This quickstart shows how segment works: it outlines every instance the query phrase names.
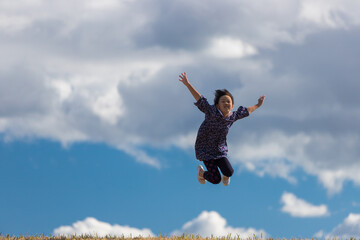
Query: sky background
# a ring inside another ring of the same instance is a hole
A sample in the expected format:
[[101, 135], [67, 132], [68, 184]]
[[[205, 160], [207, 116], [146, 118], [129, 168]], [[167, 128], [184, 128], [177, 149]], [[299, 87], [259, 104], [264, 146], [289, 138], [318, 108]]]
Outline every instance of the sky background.
[[[37, 234], [71, 234], [94, 233], [126, 236], [193, 233], [204, 236], [217, 235], [264, 236], [276, 238], [307, 237], [360, 237], [360, 96], [358, 92], [360, 88], [360, 2], [351, 0], [266, 0], [252, 1], [238, 0], [207, 1], [175, 0], [81, 0], [73, 1], [51, 0], [0, 0], [0, 233], [14, 235]], [[206, 184], [201, 186], [196, 179], [196, 167], [200, 162], [195, 159], [194, 146], [197, 130], [205, 116], [194, 105], [194, 99], [177, 77], [182, 72], [187, 72], [189, 80], [199, 92], [213, 102], [214, 89], [225, 88], [233, 93], [235, 107], [255, 105], [259, 96], [266, 95], [266, 101], [260, 109], [233, 125], [228, 136], [229, 158], [235, 170], [229, 186]]]

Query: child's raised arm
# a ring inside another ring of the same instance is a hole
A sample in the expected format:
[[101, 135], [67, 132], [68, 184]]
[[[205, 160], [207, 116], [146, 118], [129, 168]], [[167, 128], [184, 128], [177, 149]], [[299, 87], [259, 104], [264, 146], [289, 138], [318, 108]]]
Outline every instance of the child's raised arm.
[[178, 76], [180, 77], [179, 81], [183, 83], [189, 90], [192, 95], [195, 99], [197, 101], [201, 98], [201, 94], [190, 84], [187, 77], [186, 72], [182, 73], [180, 73], [182, 74]]
[[258, 100], [258, 104], [252, 106], [247, 108], [249, 113], [250, 114], [257, 109], [262, 105], [265, 99], [265, 96], [261, 96]]

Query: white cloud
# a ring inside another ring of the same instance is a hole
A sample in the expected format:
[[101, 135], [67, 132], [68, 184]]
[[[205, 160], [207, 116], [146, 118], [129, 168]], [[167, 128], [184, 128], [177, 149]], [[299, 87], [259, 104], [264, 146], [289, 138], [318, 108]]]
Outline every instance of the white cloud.
[[338, 28], [339, 27], [346, 27], [346, 23], [342, 17], [346, 14], [340, 5], [336, 6], [333, 1], [302, 1], [301, 6], [300, 18], [314, 23], [322, 27]]
[[[243, 141], [231, 142], [230, 146], [231, 152], [231, 156], [235, 162], [260, 176], [269, 175], [275, 177], [280, 177], [285, 179], [292, 183], [296, 183], [297, 179], [292, 176], [293, 171], [300, 168], [311, 175], [317, 176], [319, 180], [328, 191], [330, 195], [340, 192], [345, 181], [352, 181], [360, 185], [360, 176], [356, 173], [360, 167], [356, 160], [358, 158], [357, 149], [358, 136], [354, 135], [348, 135], [335, 137], [329, 134], [315, 133], [307, 133], [303, 132], [292, 135], [281, 131], [272, 131], [260, 134], [254, 133], [245, 133]], [[348, 161], [339, 163], [338, 159], [345, 159]]]
[[158, 159], [150, 156], [143, 151], [134, 147], [130, 145], [126, 145], [120, 146], [119, 144], [118, 149], [119, 149], [123, 151], [133, 157], [137, 162], [149, 165], [158, 169], [162, 168], [161, 167], [161, 164]]
[[140, 236], [145, 237], [150, 237], [155, 236], [151, 230], [146, 228], [140, 229], [135, 228], [127, 226], [121, 226], [116, 224], [112, 225], [108, 223], [100, 221], [92, 217], [88, 217], [82, 221], [78, 221], [74, 223], [70, 226], [62, 226], [58, 228], [54, 229], [54, 235], [64, 235], [68, 236], [75, 235], [92, 235], [102, 237], [108, 236], [129, 237], [136, 237]]
[[343, 222], [333, 229], [330, 233], [326, 235], [326, 239], [335, 238], [347, 239], [356, 238], [360, 238], [360, 214], [350, 213], [344, 220]]
[[[198, 217], [184, 224], [181, 230], [175, 230], [170, 234], [173, 235], [192, 234], [199, 235], [203, 237], [218, 236], [228, 236], [230, 233], [233, 237], [238, 236], [243, 239], [255, 236], [260, 237], [260, 236], [264, 237], [268, 234], [262, 229], [258, 230], [253, 228], [235, 228], [227, 225], [227, 221], [218, 213], [214, 211], [203, 211]], [[81, 221], [77, 221], [70, 226], [61, 226], [53, 230], [54, 235], [80, 235], [84, 234], [97, 235], [100, 237], [111, 236], [138, 237], [136, 236], [149, 237], [155, 237], [154, 233], [149, 229], [146, 228], [140, 229], [128, 226], [123, 226], [116, 224], [112, 225], [108, 223], [100, 221], [92, 217], [89, 217]]]
[[[359, 3], [351, 0], [337, 1], [332, 0], [308, 1], [287, 0], [265, 1], [211, 1], [211, 4], [194, 3], [189, 0], [177, 0], [170, 2], [156, 0], [151, 2], [131, 0], [117, 1], [63, 1], [23, 0], [19, 1], [5, 0], [0, 2], [0, 50], [6, 58], [0, 58], [0, 130], [5, 139], [36, 137], [61, 141], [65, 145], [78, 141], [104, 142], [117, 148], [124, 149], [137, 161], [157, 167], [161, 166], [160, 161], [141, 150], [142, 146], [153, 146], [163, 149], [171, 145], [186, 149], [193, 146], [197, 127], [191, 103], [191, 96], [177, 82], [177, 73], [190, 70], [193, 84], [204, 94], [224, 85], [233, 88], [243, 101], [263, 93], [270, 94], [259, 116], [271, 126], [264, 130], [255, 129], [243, 142], [233, 141], [230, 153], [234, 157], [234, 161], [260, 176], [269, 175], [283, 178], [293, 183], [298, 181], [292, 174], [297, 167], [317, 177], [330, 193], [340, 193], [345, 180], [360, 184], [358, 156], [359, 135], [355, 128], [338, 119], [339, 112], [349, 114], [348, 119], [358, 119], [360, 110], [349, 104], [359, 102], [347, 90], [358, 89], [356, 80], [347, 82], [344, 72], [348, 72], [348, 79], [357, 79], [357, 70], [348, 70], [348, 66], [356, 65], [357, 55], [353, 64], [349, 62], [348, 53], [343, 54], [346, 61], [338, 56], [328, 57], [328, 53], [335, 49], [344, 50], [336, 45], [329, 47], [325, 46], [333, 37], [324, 38], [319, 45], [310, 45], [303, 49], [309, 36], [319, 37], [326, 30], [332, 29], [334, 36], [344, 34], [335, 29], [346, 29], [351, 32], [360, 24]], [[338, 70], [345, 82], [339, 87], [337, 79], [329, 79], [327, 72], [344, 61], [347, 65]], [[312, 63], [310, 69], [300, 70], [301, 66], [311, 61], [316, 51], [327, 52], [316, 56], [324, 56], [326, 65], [318, 68], [319, 60]], [[313, 123], [317, 119], [322, 125], [306, 129], [300, 124], [306, 121]], [[355, 53], [356, 44], [344, 44]], [[337, 122], [335, 131], [333, 126], [325, 126], [331, 121]], [[301, 51], [293, 53], [286, 51], [292, 47]], [[182, 9], [180, 22], [178, 9]], [[269, 128], [279, 130], [269, 133]], [[321, 72], [320, 76], [311, 74]], [[281, 68], [291, 65], [290, 69]]]
[[281, 198], [281, 203], [284, 204], [281, 210], [284, 212], [289, 214], [294, 217], [299, 217], [303, 218], [310, 217], [320, 217], [327, 216], [330, 214], [326, 205], [322, 204], [323, 205], [316, 206], [310, 203], [309, 203], [302, 199], [297, 198], [294, 194], [284, 192]]
[[212, 43], [208, 51], [209, 54], [219, 58], [240, 58], [256, 54], [257, 52], [256, 48], [238, 39], [236, 39], [229, 37], [223, 37], [219, 38], [212, 39]]
[[293, 136], [287, 136], [280, 132], [272, 132], [260, 137], [255, 134], [247, 135], [245, 143], [238, 146], [232, 146], [231, 149], [235, 149], [232, 154], [236, 160], [242, 162], [247, 169], [261, 176], [268, 174], [272, 176], [278, 176], [284, 178], [293, 183], [296, 183], [296, 179], [291, 176], [291, 172], [296, 168], [296, 161], [292, 162], [294, 158], [302, 158], [304, 155], [304, 148], [310, 141], [309, 137], [302, 133], [297, 134]]
[[192, 234], [199, 235], [203, 237], [208, 237], [215, 236], [219, 237], [223, 236], [227, 236], [230, 234], [233, 236], [238, 236], [243, 239], [251, 238], [255, 235], [258, 237], [268, 235], [263, 229], [258, 230], [253, 228], [242, 228], [238, 227], [238, 228], [227, 225], [227, 221], [218, 213], [214, 211], [203, 211], [198, 217], [186, 223], [182, 226], [181, 230], [176, 230], [171, 234], [173, 235]]
[[178, 147], [184, 149], [189, 149], [194, 147], [194, 144], [196, 140], [197, 132], [194, 131], [187, 134], [181, 134], [169, 140], [169, 142], [170, 144]]
[[[24, 137], [37, 137], [58, 140], [65, 146], [77, 141], [105, 142], [115, 147], [127, 145], [126, 151], [138, 161], [159, 168], [160, 164], [157, 159], [149, 156], [137, 148], [137, 144], [143, 143], [140, 136], [134, 132], [127, 131], [127, 127], [123, 125], [123, 118], [126, 113], [126, 104], [119, 93], [118, 88], [120, 84], [136, 86], [143, 84], [151, 78], [161, 67], [161, 63], [157, 62], [120, 62], [95, 63], [91, 61], [78, 62], [71, 58], [67, 63], [65, 58], [60, 58], [53, 61], [49, 60], [43, 63], [46, 70], [43, 77], [45, 81], [40, 81], [41, 77], [36, 75], [32, 79], [26, 71], [22, 74], [5, 74], [0, 84], [3, 93], [0, 105], [0, 113], [4, 122], [1, 126], [1, 131], [5, 132], [4, 139], [13, 140]], [[14, 91], [20, 93], [21, 98], [13, 96]], [[22, 73], [22, 68], [14, 70], [18, 73]], [[22, 77], [27, 74], [26, 82]], [[136, 150], [128, 151], [129, 147]], [[131, 108], [131, 112], [137, 110]], [[133, 139], [141, 139], [134, 142]], [[131, 125], [136, 119], [129, 123]]]
[[306, 0], [301, 2], [301, 8], [299, 16], [301, 21], [304, 21], [308, 23], [313, 23], [319, 27], [326, 28], [338, 28], [347, 29], [353, 25], [359, 24], [360, 19], [358, 13], [358, 8], [360, 5], [360, 3], [349, 0], [342, 1], [332, 0], [320, 0], [316, 1]]
[[53, 80], [50, 85], [54, 88], [55, 88], [59, 96], [59, 100], [62, 102], [69, 98], [72, 92], [72, 88], [70, 84], [65, 80], [64, 80], [58, 79], [60, 80]]
[[14, 16], [0, 15], [0, 30], [7, 32], [12, 33], [23, 30], [24, 29], [29, 25], [29, 23], [25, 17], [19, 16]]
[[112, 125], [114, 125], [117, 123], [119, 116], [120, 118], [123, 114], [124, 109], [123, 111], [122, 101], [116, 89], [117, 88], [111, 89], [106, 93], [102, 96], [99, 96], [95, 101], [93, 105], [93, 109], [94, 113], [101, 117], [103, 120]]
[[101, 1], [92, 0], [85, 2], [84, 2], [89, 8], [99, 10], [106, 10], [113, 9], [119, 7], [120, 3], [120, 1], [114, 0], [105, 0]]

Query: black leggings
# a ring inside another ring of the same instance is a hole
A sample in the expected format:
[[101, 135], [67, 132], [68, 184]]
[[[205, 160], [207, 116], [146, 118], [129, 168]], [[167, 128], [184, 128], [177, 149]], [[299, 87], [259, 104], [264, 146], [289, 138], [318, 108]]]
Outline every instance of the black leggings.
[[219, 171], [219, 167], [223, 175], [228, 176], [226, 177], [231, 177], [234, 171], [230, 163], [226, 157], [222, 157], [224, 158], [203, 161], [207, 169], [208, 170], [204, 172], [204, 178], [208, 181], [214, 184], [219, 184], [221, 181], [221, 176]]

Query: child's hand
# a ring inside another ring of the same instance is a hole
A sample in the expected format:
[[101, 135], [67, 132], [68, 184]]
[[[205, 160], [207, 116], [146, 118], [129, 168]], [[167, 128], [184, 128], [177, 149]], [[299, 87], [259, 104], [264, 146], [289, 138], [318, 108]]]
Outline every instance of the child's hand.
[[179, 81], [183, 83], [189, 90], [191, 94], [192, 94], [196, 101], [199, 101], [200, 97], [201, 99], [201, 94], [190, 84], [187, 77], [186, 72], [182, 73], [180, 73], [182, 74], [178, 76], [180, 77]]
[[183, 74], [182, 72], [180, 76], [179, 74], [180, 79], [178, 80], [180, 81], [185, 85], [187, 86], [189, 83], [186, 73], [185, 71]]
[[258, 104], [254, 105], [250, 107], [248, 107], [248, 110], [249, 114], [251, 113], [260, 107], [263, 103], [265, 99], [265, 96], [264, 95], [262, 96], [258, 99]]
[[265, 99], [265, 96], [266, 95], [262, 96], [258, 99], [258, 106], [260, 107], [263, 103]]

